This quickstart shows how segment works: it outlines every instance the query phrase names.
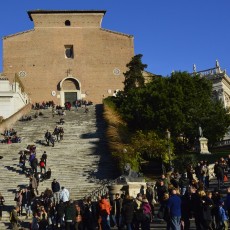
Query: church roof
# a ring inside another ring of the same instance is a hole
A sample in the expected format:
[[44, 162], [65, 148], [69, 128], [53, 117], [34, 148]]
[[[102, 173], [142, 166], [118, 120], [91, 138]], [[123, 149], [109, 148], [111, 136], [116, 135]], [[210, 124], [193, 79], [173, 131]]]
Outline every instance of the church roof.
[[30, 15], [35, 14], [66, 14], [66, 13], [70, 14], [74, 13], [81, 14], [81, 13], [83, 14], [87, 13], [88, 14], [95, 13], [104, 14], [107, 12], [104, 10], [30, 10], [32, 11], [27, 11], [28, 14], [31, 21], [33, 21], [32, 16]]

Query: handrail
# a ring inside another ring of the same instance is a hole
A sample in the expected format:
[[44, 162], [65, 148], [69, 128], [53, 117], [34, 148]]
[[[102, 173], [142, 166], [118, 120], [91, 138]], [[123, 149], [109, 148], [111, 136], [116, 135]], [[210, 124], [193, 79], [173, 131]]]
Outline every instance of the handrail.
[[[21, 98], [21, 100], [26, 104], [24, 105], [28, 104], [29, 102], [28, 95], [24, 93], [25, 94], [24, 96], [22, 92], [17, 92], [17, 93]], [[27, 100], [27, 103], [26, 102]]]
[[118, 183], [118, 181], [122, 181], [122, 178], [124, 178], [124, 175], [121, 175], [121, 176], [113, 180], [110, 180], [104, 183], [101, 187], [97, 188], [83, 197], [83, 199], [86, 199], [88, 197], [92, 197], [94, 199], [99, 196], [100, 196], [104, 195], [108, 193], [108, 189], [107, 187]]

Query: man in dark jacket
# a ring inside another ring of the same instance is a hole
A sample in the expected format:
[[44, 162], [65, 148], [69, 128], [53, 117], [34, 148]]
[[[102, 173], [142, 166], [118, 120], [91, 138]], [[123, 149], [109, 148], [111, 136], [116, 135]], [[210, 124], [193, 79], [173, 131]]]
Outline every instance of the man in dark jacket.
[[122, 207], [122, 215], [124, 219], [124, 223], [126, 226], [127, 230], [128, 230], [132, 229], [131, 225], [133, 220], [134, 214], [134, 202], [132, 198], [128, 195], [127, 195], [123, 202]]
[[23, 190], [22, 197], [22, 207], [24, 207], [26, 211], [26, 217], [27, 219], [29, 215], [30, 216], [31, 213], [32, 215], [31, 204], [31, 195], [30, 191], [26, 188]]
[[146, 193], [146, 197], [151, 207], [152, 214], [154, 217], [154, 207], [153, 203], [154, 197], [154, 191], [152, 186], [148, 183], [146, 184], [147, 186]]
[[57, 216], [56, 223], [57, 225], [60, 224], [62, 228], [64, 226], [64, 222], [63, 220], [65, 212], [65, 204], [61, 201], [56, 205]]
[[42, 158], [46, 166], [47, 162], [47, 154], [45, 150], [44, 153], [43, 153], [41, 158]]
[[38, 161], [36, 157], [32, 160], [31, 165], [31, 167], [34, 174], [38, 173], [37, 172]]
[[212, 215], [214, 204], [213, 200], [212, 199], [212, 192], [207, 192], [206, 196], [205, 196], [201, 198], [202, 218], [202, 223], [203, 229], [212, 229], [212, 221], [213, 223]]
[[160, 181], [157, 186], [157, 192], [158, 202], [161, 203], [163, 201], [164, 193], [168, 192], [167, 191], [167, 189], [165, 185], [164, 184], [163, 180], [160, 180]]
[[179, 184], [181, 192], [181, 195], [184, 195], [186, 192], [188, 188], [189, 184], [189, 179], [187, 178], [187, 174], [185, 173], [184, 172], [179, 180]]
[[51, 137], [51, 133], [47, 130], [45, 134], [45, 139], [47, 143], [48, 147], [49, 146], [50, 138]]
[[84, 202], [84, 218], [85, 226], [87, 230], [95, 230], [97, 226], [98, 218], [98, 216], [97, 203], [91, 201], [91, 197], [90, 196], [85, 204]]
[[52, 190], [53, 194], [54, 202], [56, 204], [58, 204], [60, 199], [59, 195], [60, 191], [60, 186], [59, 181], [58, 183], [56, 179], [54, 179], [51, 185]]
[[123, 199], [121, 198], [119, 193], [116, 193], [115, 198], [112, 202], [111, 205], [112, 206], [111, 215], [113, 219], [115, 225], [119, 228], [120, 228], [121, 222], [121, 215], [122, 205]]
[[221, 167], [220, 163], [216, 163], [218, 164], [215, 164], [214, 168], [214, 172], [216, 175], [216, 177], [218, 181], [218, 189], [220, 189], [220, 187], [224, 185], [224, 180], [223, 182], [224, 175], [224, 171], [223, 167]]
[[68, 201], [67, 201], [65, 209], [65, 230], [71, 230], [74, 224], [74, 222], [76, 218], [76, 212], [75, 205], [74, 205], [72, 200]]

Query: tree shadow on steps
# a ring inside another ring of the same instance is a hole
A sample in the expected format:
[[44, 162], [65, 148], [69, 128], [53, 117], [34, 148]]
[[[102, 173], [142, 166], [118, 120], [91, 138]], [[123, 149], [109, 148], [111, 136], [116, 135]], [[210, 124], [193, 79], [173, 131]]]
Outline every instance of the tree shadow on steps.
[[[118, 168], [119, 167], [115, 164], [108, 146], [107, 138], [106, 137], [106, 133], [107, 125], [103, 117], [103, 109], [104, 109], [102, 104], [99, 104], [95, 106], [96, 123], [96, 131], [94, 132], [85, 133], [80, 136], [80, 138], [84, 139], [88, 139], [90, 143], [94, 144], [94, 146], [91, 150], [91, 155], [98, 155], [99, 157], [98, 168], [94, 169], [89, 172], [87, 172], [88, 178], [88, 179], [93, 180], [91, 179], [100, 180], [108, 180], [117, 178], [120, 174]], [[95, 139], [96, 138], [99, 140], [95, 141]]]

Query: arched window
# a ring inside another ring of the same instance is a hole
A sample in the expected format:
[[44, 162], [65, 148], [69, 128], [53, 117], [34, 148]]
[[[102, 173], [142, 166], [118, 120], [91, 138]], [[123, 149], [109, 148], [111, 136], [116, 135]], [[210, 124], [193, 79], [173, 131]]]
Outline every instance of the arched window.
[[73, 45], [65, 45], [65, 57], [69, 59], [70, 58], [74, 58], [74, 54]]
[[65, 21], [65, 26], [70, 26], [71, 24], [72, 23], [68, 20]]

